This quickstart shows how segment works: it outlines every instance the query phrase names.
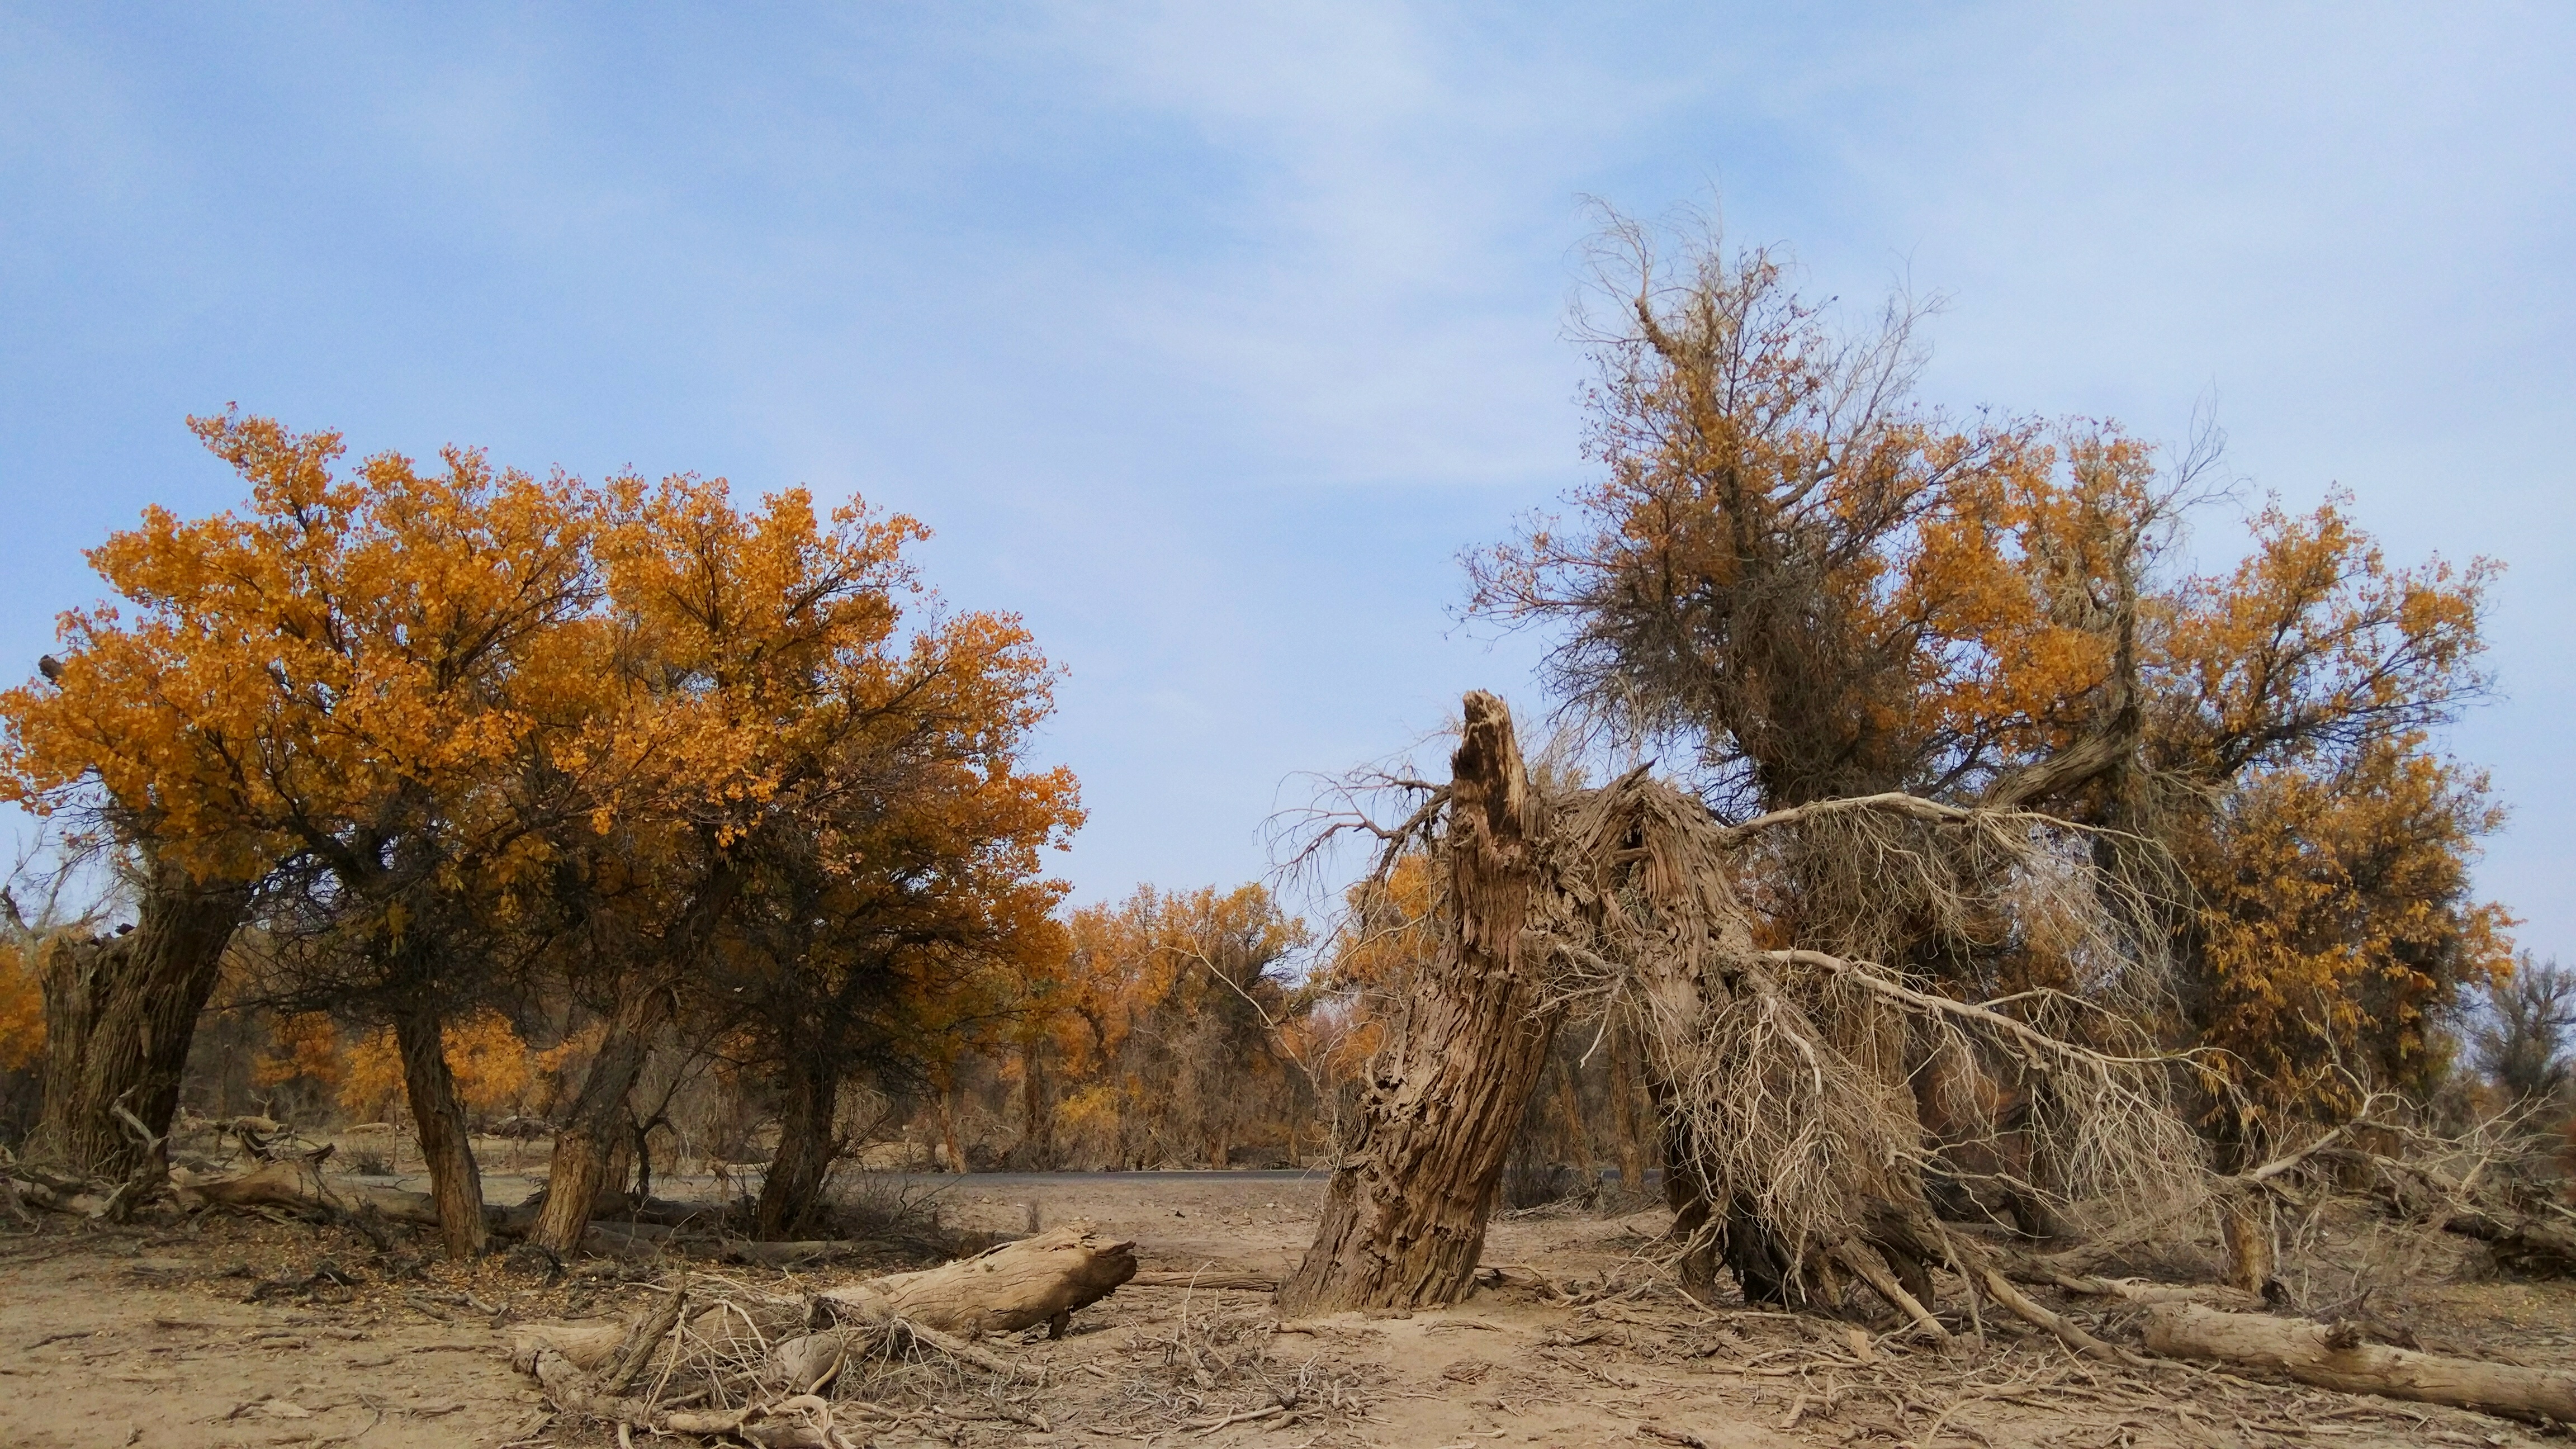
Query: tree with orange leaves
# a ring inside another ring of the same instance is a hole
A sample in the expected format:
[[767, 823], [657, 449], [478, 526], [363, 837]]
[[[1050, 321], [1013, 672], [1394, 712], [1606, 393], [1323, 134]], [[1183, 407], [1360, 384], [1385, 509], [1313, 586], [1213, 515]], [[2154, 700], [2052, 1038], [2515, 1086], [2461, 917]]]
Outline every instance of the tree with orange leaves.
[[[144, 849], [154, 879], [181, 883], [146, 891], [142, 937], [153, 928], [153, 900], [199, 881], [229, 882], [196, 939], [204, 980], [155, 1001], [168, 1018], [153, 1039], [178, 1061], [246, 893], [239, 883], [266, 880], [285, 913], [327, 925], [340, 950], [314, 989], [336, 1009], [390, 1024], [403, 1050], [407, 1086], [450, 1250], [475, 1252], [485, 1239], [479, 1185], [441, 1038], [446, 1019], [480, 991], [484, 967], [471, 950], [500, 902], [541, 868], [545, 855], [520, 794], [553, 716], [593, 678], [575, 622], [588, 606], [587, 513], [572, 482], [494, 471], [477, 455], [452, 449], [436, 471], [387, 454], [336, 477], [337, 435], [297, 436], [268, 421], [229, 414], [191, 425], [252, 487], [248, 511], [189, 522], [156, 508], [90, 555], [104, 580], [139, 611], [130, 623], [110, 608], [65, 616], [66, 658], [7, 699], [12, 780], [21, 796], [51, 806], [93, 790], [98, 809]], [[80, 1094], [64, 1094], [68, 1112], [88, 1110]]]
[[[1067, 921], [1070, 949], [1018, 1023], [1022, 1072], [1047, 1071], [1055, 1078], [1066, 1126], [1095, 1160], [1140, 1166], [1169, 1161], [1227, 1166], [1237, 1146], [1274, 1142], [1294, 1157], [1302, 1124], [1318, 1106], [1305, 1069], [1331, 1047], [1308, 1028], [1307, 1015], [1328, 993], [1303, 981], [1295, 966], [1311, 940], [1305, 922], [1284, 912], [1266, 888], [1251, 883], [1229, 890], [1160, 891], [1143, 886], [1122, 902], [1079, 909]], [[1024, 1104], [1024, 1116], [1034, 1116], [1041, 1103]]]
[[[683, 1004], [719, 1029], [750, 1023], [789, 1084], [788, 1170], [771, 1177], [788, 1217], [801, 1215], [830, 1160], [836, 1083], [861, 1066], [906, 1070], [983, 999], [980, 985], [1003, 958], [1055, 949], [1038, 854], [1080, 820], [1072, 777], [1019, 765], [1026, 734], [1047, 711], [1050, 669], [1015, 619], [974, 613], [905, 624], [900, 596], [920, 590], [898, 555], [920, 527], [850, 506], [822, 525], [802, 491], [736, 510], [722, 482], [536, 479], [451, 448], [434, 470], [385, 454], [339, 474], [339, 439], [228, 414], [193, 426], [253, 487], [247, 511], [186, 523], [158, 509], [92, 554], [109, 585], [142, 611], [132, 623], [105, 609], [66, 617], [67, 658], [6, 700], [11, 788], [42, 807], [86, 806], [121, 828], [177, 883], [218, 882], [224, 905], [188, 963], [206, 976], [259, 882], [262, 998], [282, 1010], [327, 1010], [395, 1049], [451, 1252], [478, 1251], [486, 1231], [464, 1109], [513, 1099], [528, 1076], [525, 1046], [495, 1004], [532, 989], [568, 989], [590, 1006], [598, 1039], [559, 1159], [563, 1231], [579, 1237], [606, 1123], [621, 1110], [655, 1025]], [[154, 996], [172, 1086], [204, 990]]]
[[[2466, 864], [2494, 818], [2482, 778], [2435, 753], [2430, 734], [2481, 693], [2479, 624], [2489, 566], [2396, 568], [2332, 504], [2306, 517], [2265, 510], [2243, 566], [2214, 578], [2184, 576], [2170, 565], [2178, 525], [2199, 504], [2213, 447], [2197, 446], [2174, 467], [2110, 424], [1952, 420], [1913, 401], [1917, 314], [1898, 301], [1872, 329], [1843, 334], [1790, 290], [1781, 260], [1697, 239], [1668, 271], [1650, 229], [1613, 218], [1603, 282], [1615, 306], [1592, 323], [1600, 374], [1588, 397], [1599, 480], [1574, 496], [1574, 521], [1544, 519], [1469, 563], [1475, 617], [1559, 631], [1545, 670], [1570, 719], [1616, 750], [1686, 750], [1714, 811], [1736, 820], [1819, 801], [1901, 792], [1965, 807], [2036, 809], [2092, 829], [2097, 855], [2147, 892], [2120, 904], [2138, 953], [2172, 960], [2180, 1014], [2160, 1024], [2186, 1043], [2224, 1049], [2209, 1127], [2236, 1154], [2292, 1119], [2346, 1110], [2355, 1085], [2421, 1083], [2454, 995], [2504, 961], [2503, 913], [2470, 896]], [[1832, 903], [1848, 862], [1792, 851], [1757, 886], [1767, 946], [1848, 951], [1864, 926], [1883, 958], [1967, 999], [2078, 985], [2070, 964], [2007, 928], [1843, 919]]]
[[562, 819], [556, 831], [562, 861], [546, 908], [562, 928], [563, 981], [603, 1027], [555, 1145], [536, 1241], [562, 1252], [577, 1245], [596, 1199], [623, 1186], [603, 1180], [611, 1152], [635, 1132], [627, 1101], [658, 1031], [671, 1020], [743, 901], [763, 852], [797, 848], [815, 826], [816, 793], [852, 789], [848, 753], [899, 729], [912, 686], [901, 651], [902, 598], [920, 588], [901, 550], [926, 532], [909, 517], [880, 518], [854, 502], [823, 520], [801, 489], [738, 508], [724, 482], [677, 476], [652, 487], [629, 477], [609, 483], [598, 551], [611, 639], [601, 704], [578, 737], [595, 789], [589, 813]]

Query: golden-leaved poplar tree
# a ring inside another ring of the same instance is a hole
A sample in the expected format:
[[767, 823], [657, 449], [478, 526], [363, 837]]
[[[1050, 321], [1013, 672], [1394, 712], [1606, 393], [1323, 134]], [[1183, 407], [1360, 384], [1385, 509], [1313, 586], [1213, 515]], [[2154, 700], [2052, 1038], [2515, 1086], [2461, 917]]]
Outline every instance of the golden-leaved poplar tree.
[[[2145, 894], [2124, 905], [2135, 955], [2171, 958], [2178, 994], [2140, 987], [2121, 1001], [2191, 1044], [2223, 1049], [2208, 1124], [2231, 1153], [2294, 1119], [2343, 1111], [2359, 1083], [2420, 1084], [2440, 1049], [2433, 1025], [2458, 992], [2505, 960], [2504, 916], [2472, 896], [2466, 866], [2495, 818], [2482, 777], [2439, 754], [2432, 733], [2481, 693], [2479, 628], [2488, 566], [2391, 565], [2334, 502], [2306, 516], [2264, 509], [2242, 566], [2204, 578], [2176, 567], [2179, 525], [2211, 502], [2208, 446], [2170, 462], [2111, 424], [1984, 418], [1964, 425], [1914, 400], [1917, 315], [1895, 302], [1875, 326], [1848, 333], [1792, 293], [1780, 259], [1692, 238], [1668, 269], [1651, 228], [1613, 220], [1603, 306], [1589, 320], [1600, 368], [1588, 402], [1598, 479], [1572, 496], [1572, 517], [1535, 519], [1513, 540], [1469, 559], [1475, 617], [1556, 631], [1545, 674], [1573, 720], [1611, 747], [1695, 758], [1710, 806], [1731, 819], [1827, 799], [1898, 790], [1964, 806], [2034, 808], [2097, 830], [2097, 849]], [[1768, 940], [1902, 963], [1945, 989], [1974, 999], [2030, 986], [2080, 988], [2080, 963], [2009, 933], [1836, 911], [1836, 860], [1779, 857], [1754, 889]]]

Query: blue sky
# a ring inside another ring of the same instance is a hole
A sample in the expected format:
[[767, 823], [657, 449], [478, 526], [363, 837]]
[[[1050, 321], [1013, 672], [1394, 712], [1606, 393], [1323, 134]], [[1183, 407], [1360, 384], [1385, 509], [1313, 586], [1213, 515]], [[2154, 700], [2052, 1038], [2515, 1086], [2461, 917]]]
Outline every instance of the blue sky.
[[[0, 6], [0, 660], [33, 661], [58, 610], [95, 595], [78, 553], [151, 502], [207, 512], [238, 493], [180, 422], [226, 403], [347, 434], [357, 452], [473, 443], [520, 467], [722, 474], [750, 493], [798, 482], [916, 513], [938, 531], [923, 560], [952, 603], [1021, 611], [1068, 673], [1046, 750], [1080, 771], [1093, 818], [1065, 865], [1084, 897], [1259, 876], [1266, 815], [1300, 796], [1294, 776], [1379, 756], [1438, 726], [1466, 686], [1496, 687], [1531, 708], [1533, 643], [1458, 631], [1456, 555], [1579, 481], [1576, 353], [1562, 336], [1591, 195], [1646, 214], [1719, 195], [1731, 236], [1794, 247], [1813, 291], [1868, 301], [1896, 282], [1948, 299], [1925, 389], [1953, 405], [2115, 416], [2171, 440], [2213, 399], [2236, 473], [2303, 506], [2339, 484], [2395, 555], [2501, 558], [2491, 657], [2505, 694], [2452, 735], [2516, 812], [2480, 872], [2541, 951], [2576, 956], [2576, 771], [2565, 748], [2576, 537], [2566, 434], [2576, 415], [2576, 11], [2563, 6], [1586, 6]], [[2225, 557], [2242, 527], [2207, 517], [2195, 546]]]

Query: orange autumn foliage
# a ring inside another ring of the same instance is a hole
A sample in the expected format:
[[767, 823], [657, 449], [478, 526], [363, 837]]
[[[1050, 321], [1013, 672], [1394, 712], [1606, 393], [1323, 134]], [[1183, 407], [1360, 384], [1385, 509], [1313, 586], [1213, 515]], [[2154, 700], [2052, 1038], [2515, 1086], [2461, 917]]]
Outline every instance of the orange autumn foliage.
[[285, 1017], [273, 1024], [271, 1050], [253, 1061], [251, 1079], [255, 1085], [269, 1086], [300, 1079], [337, 1086], [346, 1072], [337, 1029], [327, 1013], [307, 1012]]
[[42, 1056], [46, 1039], [42, 994], [31, 960], [16, 941], [0, 940], [0, 1071], [21, 1070], [35, 1065]]
[[1078, 1159], [1113, 1163], [1202, 1162], [1223, 1166], [1236, 1146], [1259, 1142], [1278, 1152], [1289, 1148], [1314, 1104], [1297, 1053], [1313, 995], [1300, 989], [1293, 962], [1311, 941], [1305, 923], [1282, 912], [1264, 888], [1247, 884], [1236, 889], [1163, 892], [1144, 886], [1121, 903], [1077, 909], [1066, 922], [1070, 949], [1025, 1010], [1024, 1022], [1045, 1034], [1061, 1097], [1054, 1115]]
[[[2505, 913], [2473, 898], [2467, 866], [2497, 819], [2482, 776], [2441, 756], [2432, 734], [2482, 693], [2480, 625], [2490, 564], [2393, 566], [2335, 500], [2304, 516], [2271, 504], [2252, 517], [2244, 560], [2207, 577], [2174, 566], [2180, 524], [2202, 505], [2211, 445], [2170, 464], [2113, 424], [1982, 417], [1965, 426], [1913, 401], [1918, 315], [1894, 303], [1876, 327], [1845, 333], [1791, 292], [1780, 260], [1691, 237], [1670, 267], [1649, 229], [1612, 218], [1588, 445], [1601, 474], [1571, 496], [1573, 519], [1536, 518], [1512, 541], [1469, 560], [1477, 617], [1558, 631], [1544, 670], [1574, 723], [1619, 748], [1695, 757], [1711, 806], [1731, 818], [1836, 796], [1901, 790], [1962, 804], [2007, 803], [2104, 829], [2105, 853], [2148, 879], [2180, 970], [2175, 1039], [2210, 1048], [2230, 1101], [2212, 1110], [2248, 1141], [2293, 1116], [2338, 1114], [2363, 1084], [2421, 1088], [2439, 1067], [2444, 1014], [2508, 958]], [[1920, 942], [1922, 969], [1970, 996], [2063, 982], [2041, 942], [2003, 937]], [[1821, 924], [1803, 919], [1795, 862], [1748, 886], [1766, 945], [1793, 945]]]
[[[505, 1016], [487, 1009], [445, 1029], [442, 1040], [449, 1067], [456, 1077], [459, 1098], [477, 1115], [495, 1115], [515, 1110], [536, 1078], [534, 1056]], [[351, 1045], [339, 1078], [341, 1106], [362, 1120], [376, 1120], [397, 1103], [404, 1090], [403, 1062], [391, 1028], [376, 1028]]]

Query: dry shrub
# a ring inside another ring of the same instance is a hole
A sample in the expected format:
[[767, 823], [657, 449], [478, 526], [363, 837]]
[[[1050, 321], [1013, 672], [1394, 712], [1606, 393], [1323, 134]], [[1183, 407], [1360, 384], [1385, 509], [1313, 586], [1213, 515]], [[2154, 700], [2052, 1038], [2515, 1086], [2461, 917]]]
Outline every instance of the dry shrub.
[[[2029, 1167], [1999, 1175], [2079, 1216], [2137, 1217], [2195, 1197], [2201, 1189], [2203, 1150], [2173, 1106], [2175, 1059], [2153, 1051], [2131, 1019], [2166, 998], [2164, 965], [2140, 923], [2152, 905], [2127, 877], [2098, 865], [2087, 835], [2042, 815], [1957, 810], [1902, 795], [1835, 801], [1726, 828], [1695, 798], [1637, 771], [1601, 789], [1566, 792], [1555, 803], [1556, 892], [1543, 913], [1565, 1005], [1584, 1015], [1622, 1013], [1635, 1023], [1666, 1093], [1665, 1114], [1714, 1203], [1748, 1214], [1795, 1255], [1862, 1235], [1883, 1206], [1919, 1207], [1926, 1172], [1961, 1173], [1960, 1157], [1928, 1142], [1915, 1083], [1935, 1082], [1943, 1114], [1966, 1140], [2020, 1139]], [[1978, 1005], [1873, 957], [1928, 938], [2045, 956], [2055, 982]]]

